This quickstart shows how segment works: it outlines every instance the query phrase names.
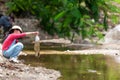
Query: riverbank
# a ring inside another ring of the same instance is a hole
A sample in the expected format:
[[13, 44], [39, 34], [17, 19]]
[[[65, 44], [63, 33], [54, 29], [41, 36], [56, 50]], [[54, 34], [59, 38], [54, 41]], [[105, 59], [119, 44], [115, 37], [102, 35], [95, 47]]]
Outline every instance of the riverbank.
[[[120, 54], [120, 44], [102, 44], [98, 45], [90, 44], [69, 44], [61, 46], [62, 44], [58, 46], [52, 45], [48, 45], [47, 43], [47, 46], [43, 48], [43, 46], [39, 47], [43, 49], [40, 50], [40, 54], [74, 54], [72, 55], [77, 54], [88, 54], [86, 55], [91, 54], [100, 54], [109, 55], [113, 55]], [[28, 51], [27, 49], [23, 51], [23, 55], [32, 54], [34, 55], [35, 53], [33, 49], [29, 49]], [[58, 47], [57, 49], [55, 48]]]
[[57, 80], [61, 75], [61, 73], [60, 72], [53, 69], [48, 69], [44, 67], [31, 67], [30, 65], [26, 65], [23, 63], [22, 62], [17, 64], [18, 63], [12, 63], [10, 62], [2, 56], [1, 52], [1, 48], [0, 51], [0, 80]]
[[[29, 65], [25, 65], [24, 63], [14, 64], [16, 63], [11, 63], [7, 60], [1, 55], [0, 56], [0, 79], [3, 80], [15, 80], [13, 79], [18, 80], [59, 80], [57, 79], [61, 77], [61, 73], [60, 72], [53, 69], [48, 69], [44, 67], [32, 67]], [[60, 54], [75, 55], [86, 54], [84, 55], [95, 54], [111, 55], [113, 56], [114, 55], [118, 57], [114, 58], [118, 61], [119, 60], [119, 56], [118, 56], [120, 52], [119, 50], [120, 46], [120, 45], [116, 44], [102, 45], [95, 47], [97, 46], [90, 46], [87, 44], [85, 44], [84, 47], [88, 47], [86, 46], [91, 47], [86, 49], [80, 50], [67, 50], [63, 51], [53, 50], [41, 50], [40, 52], [41, 56], [43, 54]], [[27, 58], [27, 54], [35, 54], [35, 52], [33, 51], [26, 51], [26, 50], [22, 52], [23, 54], [21, 55], [25, 55]]]

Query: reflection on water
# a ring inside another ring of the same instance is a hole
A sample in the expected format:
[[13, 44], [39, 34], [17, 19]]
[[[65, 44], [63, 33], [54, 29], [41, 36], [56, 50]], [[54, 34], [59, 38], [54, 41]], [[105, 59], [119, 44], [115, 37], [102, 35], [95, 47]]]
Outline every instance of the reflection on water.
[[37, 58], [33, 56], [35, 55], [21, 56], [20, 55], [20, 59], [24, 59], [26, 63], [24, 64], [30, 64], [32, 66], [41, 66], [51, 69], [49, 68], [53, 69], [58, 70], [61, 72], [62, 76], [59, 80], [120, 80], [120, 69], [118, 64], [116, 69], [115, 65], [116, 67], [116, 64], [112, 65], [113, 62], [110, 61], [110, 59], [105, 59], [107, 58], [103, 55], [97, 55], [99, 54], [95, 55], [69, 55], [51, 54], [47, 55], [47, 54], [45, 55], [41, 55], [40, 58]]

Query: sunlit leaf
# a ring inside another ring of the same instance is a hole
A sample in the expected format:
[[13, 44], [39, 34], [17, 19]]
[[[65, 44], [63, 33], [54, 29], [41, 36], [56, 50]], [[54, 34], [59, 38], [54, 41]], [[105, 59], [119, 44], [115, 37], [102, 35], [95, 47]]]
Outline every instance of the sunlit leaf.
[[63, 17], [65, 15], [66, 11], [63, 11], [61, 12], [55, 16], [54, 20], [56, 21]]

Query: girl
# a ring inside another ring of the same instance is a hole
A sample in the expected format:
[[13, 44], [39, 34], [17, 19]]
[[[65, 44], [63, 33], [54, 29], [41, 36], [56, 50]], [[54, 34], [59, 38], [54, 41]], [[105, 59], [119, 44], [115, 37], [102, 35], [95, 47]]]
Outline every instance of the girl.
[[23, 49], [24, 45], [20, 42], [18, 42], [18, 39], [24, 37], [28, 35], [33, 35], [31, 34], [37, 35], [40, 33], [38, 32], [24, 32], [24, 34], [20, 26], [13, 26], [9, 32], [9, 34], [5, 40], [4, 41], [2, 45], [2, 50], [3, 56], [13, 62], [14, 62], [18, 63], [19, 61], [17, 59], [18, 56], [22, 49]]

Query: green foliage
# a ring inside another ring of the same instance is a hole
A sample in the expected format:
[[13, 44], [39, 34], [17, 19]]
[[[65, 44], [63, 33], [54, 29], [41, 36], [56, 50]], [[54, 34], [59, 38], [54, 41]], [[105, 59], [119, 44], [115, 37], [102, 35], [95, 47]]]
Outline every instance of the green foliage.
[[109, 3], [109, 10], [110, 8], [109, 13], [110, 11], [111, 15], [109, 15], [109, 19], [111, 19], [112, 23], [115, 24], [119, 24], [119, 16], [120, 10], [119, 6], [120, 2], [119, 0], [111, 0], [110, 4], [111, 3], [110, 5]]
[[111, 0], [119, 3], [120, 3], [120, 0]]
[[[106, 31], [108, 27], [107, 21], [108, 17], [109, 17], [107, 13], [109, 10], [109, 12], [112, 11], [117, 12], [120, 10], [114, 6], [109, 4], [112, 1], [106, 0], [52, 0], [48, 1], [44, 0], [11, 0], [6, 4], [8, 7], [9, 8], [8, 13], [14, 12], [16, 15], [21, 16], [21, 15], [25, 17], [26, 16], [32, 15], [36, 16], [36, 18], [40, 20], [40, 24], [43, 26], [40, 28], [46, 31], [50, 34], [52, 35], [56, 34], [60, 36], [61, 37], [67, 37], [72, 40], [73, 40], [75, 34], [80, 35], [84, 38], [83, 39], [87, 37], [90, 38], [94, 36], [98, 36], [100, 39], [102, 36], [101, 30], [105, 29]], [[102, 16], [104, 17], [101, 23], [99, 20], [101, 17], [101, 12], [103, 12], [103, 14]], [[116, 15], [115, 18], [112, 20], [115, 21]]]

